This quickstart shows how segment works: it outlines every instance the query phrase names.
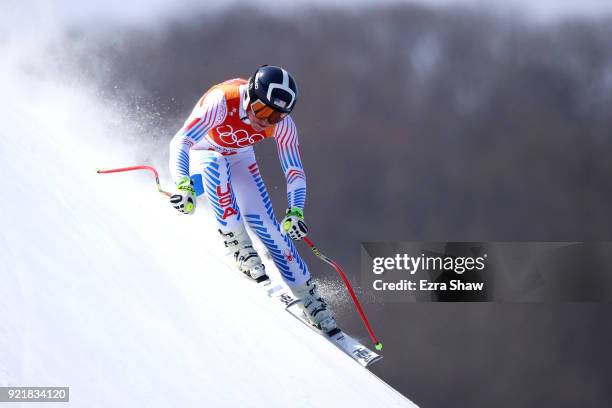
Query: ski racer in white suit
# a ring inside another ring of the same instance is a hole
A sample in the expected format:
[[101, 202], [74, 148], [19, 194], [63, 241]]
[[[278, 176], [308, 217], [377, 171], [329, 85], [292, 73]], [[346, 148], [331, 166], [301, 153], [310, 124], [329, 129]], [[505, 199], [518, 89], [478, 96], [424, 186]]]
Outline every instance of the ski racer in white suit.
[[[261, 259], [253, 247], [245, 227], [245, 221], [265, 245], [287, 285], [301, 302], [302, 307], [311, 324], [327, 332], [336, 328], [336, 323], [326, 303], [311, 280], [308, 268], [291, 240], [301, 240], [308, 232], [303, 213], [306, 196], [306, 180], [300, 156], [297, 129], [289, 114], [294, 107], [298, 92], [295, 81], [287, 71], [279, 67], [263, 65], [247, 80], [233, 79], [211, 87], [198, 102], [183, 127], [179, 130], [170, 143], [170, 171], [178, 191], [170, 199], [173, 206], [182, 213], [193, 214], [197, 205], [194, 181], [201, 180], [204, 192], [214, 212], [218, 228], [226, 246], [233, 252], [238, 268], [252, 279], [259, 280], [267, 278]], [[253, 145], [267, 138], [275, 138], [280, 162], [286, 178], [288, 206], [285, 217], [280, 224], [276, 220], [270, 199], [256, 163]]]

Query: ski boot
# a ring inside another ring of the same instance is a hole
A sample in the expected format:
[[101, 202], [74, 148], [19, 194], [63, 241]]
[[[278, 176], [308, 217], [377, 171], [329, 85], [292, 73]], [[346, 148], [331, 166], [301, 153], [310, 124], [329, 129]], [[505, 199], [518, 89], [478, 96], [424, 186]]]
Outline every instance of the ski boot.
[[252, 242], [244, 229], [241, 231], [232, 231], [225, 233], [220, 230], [218, 230], [222, 236], [226, 247], [232, 251], [238, 268], [242, 272], [247, 276], [258, 282], [268, 279], [264, 266], [260, 257], [253, 247]]
[[319, 294], [315, 284], [309, 280], [302, 285], [292, 286], [290, 288], [296, 298], [300, 300], [299, 305], [310, 324], [326, 333], [330, 332], [337, 328], [337, 326], [331, 312], [327, 307], [325, 300]]

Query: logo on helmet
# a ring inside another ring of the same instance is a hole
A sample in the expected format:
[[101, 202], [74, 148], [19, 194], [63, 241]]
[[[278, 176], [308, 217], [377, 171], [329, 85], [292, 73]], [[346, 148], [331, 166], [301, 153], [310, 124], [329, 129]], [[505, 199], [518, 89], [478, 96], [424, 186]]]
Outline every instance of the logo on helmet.
[[273, 102], [276, 106], [278, 106], [282, 108], [285, 108], [287, 104], [286, 102], [280, 99], [276, 98], [275, 98]]

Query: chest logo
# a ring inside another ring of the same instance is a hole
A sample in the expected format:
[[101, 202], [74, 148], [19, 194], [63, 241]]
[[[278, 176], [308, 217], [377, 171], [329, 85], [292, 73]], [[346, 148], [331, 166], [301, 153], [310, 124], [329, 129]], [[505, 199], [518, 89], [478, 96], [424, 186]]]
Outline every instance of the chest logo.
[[244, 147], [249, 146], [261, 141], [265, 138], [264, 135], [257, 133], [251, 134], [243, 129], [234, 130], [231, 125], [224, 125], [218, 127], [215, 129], [219, 136], [220, 141], [228, 145], [240, 147]]

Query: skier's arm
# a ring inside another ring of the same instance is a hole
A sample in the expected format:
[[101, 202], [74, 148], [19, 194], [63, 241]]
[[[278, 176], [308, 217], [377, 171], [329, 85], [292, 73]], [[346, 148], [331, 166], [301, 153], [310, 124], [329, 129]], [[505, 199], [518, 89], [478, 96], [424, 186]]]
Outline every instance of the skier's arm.
[[274, 135], [277, 145], [278, 154], [282, 169], [284, 173], [287, 185], [287, 197], [289, 209], [298, 208], [302, 211], [304, 210], [306, 195], [306, 178], [300, 156], [297, 129], [292, 119], [288, 116], [276, 126], [275, 135]]
[[287, 191], [288, 207], [285, 217], [281, 223], [281, 227], [288, 236], [294, 240], [299, 240], [307, 236], [308, 232], [308, 228], [304, 221], [304, 209], [306, 197], [306, 179], [300, 155], [299, 148], [297, 129], [292, 119], [288, 116], [281, 122], [277, 126], [275, 132], [275, 139], [277, 143], [278, 154], [287, 184]]
[[211, 128], [224, 120], [227, 110], [225, 98], [222, 91], [211, 91], [200, 100], [183, 126], [175, 135], [170, 143], [170, 149], [169, 164], [171, 176], [176, 185], [185, 177], [189, 177], [189, 150], [204, 137]]

